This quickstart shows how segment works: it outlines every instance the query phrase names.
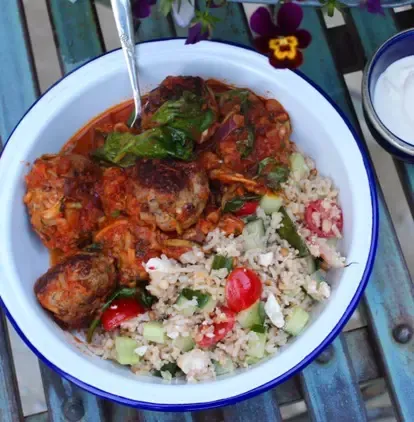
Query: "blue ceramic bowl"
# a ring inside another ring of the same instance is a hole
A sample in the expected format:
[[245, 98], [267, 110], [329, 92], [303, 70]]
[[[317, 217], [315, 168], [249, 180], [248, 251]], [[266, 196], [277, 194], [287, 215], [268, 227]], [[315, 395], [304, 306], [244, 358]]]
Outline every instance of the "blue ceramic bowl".
[[380, 145], [391, 154], [400, 159], [407, 161], [414, 162], [414, 145], [409, 143], [397, 136], [385, 126], [377, 114], [373, 105], [373, 97], [375, 88], [379, 77], [390, 65], [398, 60], [408, 56], [414, 55], [414, 29], [410, 29], [399, 33], [389, 39], [379, 47], [365, 68], [362, 85], [362, 97], [364, 113], [367, 124], [373, 136]]

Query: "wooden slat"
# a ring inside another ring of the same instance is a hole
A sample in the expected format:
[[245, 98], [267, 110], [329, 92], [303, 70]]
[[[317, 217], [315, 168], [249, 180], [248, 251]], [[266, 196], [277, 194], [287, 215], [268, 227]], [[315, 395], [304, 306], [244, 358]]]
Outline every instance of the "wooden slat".
[[151, 16], [141, 21], [138, 32], [137, 42], [139, 42], [158, 39], [175, 37], [175, 32], [174, 27], [171, 16], [165, 17], [160, 13], [157, 6], [153, 6], [151, 10]]
[[272, 396], [271, 392], [266, 392], [256, 397], [239, 403], [235, 405], [229, 406], [222, 408], [223, 414], [225, 418], [225, 421], [232, 422], [252, 422], [253, 420], [260, 421], [271, 421], [277, 422], [282, 420], [278, 406], [276, 402]]
[[47, 411], [42, 413], [36, 414], [28, 416], [24, 418], [24, 422], [48, 422], [49, 420]]
[[0, 310], [0, 422], [15, 422], [23, 420], [23, 416], [21, 403], [18, 389], [16, 376], [11, 351], [10, 342], [7, 330], [6, 320], [2, 312]]
[[[0, 150], [3, 141], [7, 140], [12, 130], [26, 109], [33, 103], [39, 90], [32, 60], [30, 44], [27, 39], [27, 30], [23, 8], [20, 0], [11, 2], [3, 2], [0, 17], [0, 62], [3, 64], [0, 69]], [[23, 420], [22, 409], [17, 384], [16, 375], [11, 353], [10, 342], [6, 326], [6, 321], [2, 311], [0, 311], [0, 420], [6, 422], [14, 422]]]
[[355, 374], [349, 360], [349, 356], [343, 335], [341, 335], [335, 340], [327, 351], [332, 351], [332, 356], [328, 362], [324, 363], [316, 361], [311, 364], [303, 371], [301, 375], [304, 382], [304, 394], [312, 420], [318, 422], [344, 421], [351, 422], [361, 422], [367, 420], [365, 408]]
[[[57, 373], [45, 365], [41, 362], [39, 362], [44, 387], [48, 410], [49, 422], [59, 422], [65, 420], [65, 413], [77, 414], [81, 417], [85, 417], [82, 420], [93, 422], [100, 422], [104, 420], [103, 401], [96, 396], [90, 394], [63, 378]], [[72, 404], [72, 409], [67, 408]]]
[[27, 40], [27, 33], [23, 8], [21, 1], [6, 1], [1, 3], [2, 9], [0, 15], [0, 61], [2, 64], [0, 70], [0, 140], [6, 141], [12, 130], [24, 112], [34, 101], [39, 91], [32, 60], [30, 44]]
[[53, 0], [47, 0], [49, 13], [54, 33], [55, 40], [62, 70], [65, 73], [69, 72], [90, 59], [102, 53], [104, 48], [95, 10], [92, 1], [88, 0], [79, 0], [74, 3], [69, 1]]
[[[400, 245], [391, 240], [395, 234], [393, 227], [387, 224], [381, 224], [380, 229], [379, 246], [373, 276], [374, 282], [369, 283], [365, 296], [368, 307], [368, 313], [384, 365], [393, 400], [401, 419], [408, 420], [414, 415], [414, 403], [412, 399], [414, 392], [414, 340], [404, 345], [397, 343], [393, 337], [392, 331], [399, 324], [408, 324], [414, 330], [414, 289], [407, 269], [403, 260]], [[391, 12], [386, 12], [385, 17], [377, 17], [360, 10], [351, 10], [351, 16], [360, 35], [362, 44], [367, 58], [371, 57], [378, 46], [398, 31]], [[413, 207], [414, 183], [414, 169], [412, 165], [400, 163], [401, 170], [405, 176], [406, 188]], [[383, 207], [380, 211], [380, 222], [390, 218]]]

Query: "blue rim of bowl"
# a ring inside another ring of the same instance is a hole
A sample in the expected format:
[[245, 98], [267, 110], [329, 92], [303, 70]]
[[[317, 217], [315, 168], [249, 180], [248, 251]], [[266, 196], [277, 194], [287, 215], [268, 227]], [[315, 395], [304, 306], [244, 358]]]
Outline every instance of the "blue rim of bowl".
[[414, 145], [404, 140], [395, 134], [388, 128], [384, 124], [378, 115], [374, 107], [372, 98], [369, 87], [370, 87], [373, 70], [377, 63], [388, 48], [399, 42], [407, 37], [414, 36], [414, 27], [400, 32], [385, 41], [376, 51], [366, 66], [363, 79], [363, 104], [371, 123], [380, 135], [390, 144], [399, 151], [410, 156], [414, 156]]
[[[209, 402], [183, 404], [159, 404], [134, 400], [106, 392], [82, 381], [65, 372], [51, 362], [36, 349], [21, 330], [0, 297], [0, 305], [4, 310], [9, 320], [16, 331], [30, 349], [41, 361], [60, 375], [86, 391], [102, 398], [135, 408], [155, 411], [178, 412], [203, 410], [235, 404], [240, 401], [246, 400], [277, 386], [305, 368], [328, 346], [333, 342], [353, 313], [356, 308], [368, 282], [374, 263], [378, 240], [379, 223], [378, 214], [378, 201], [375, 177], [365, 145], [357, 135], [349, 120], [329, 96], [316, 84], [298, 70], [294, 70], [295, 73], [309, 84], [325, 98], [340, 116], [352, 134], [361, 154], [368, 179], [370, 190], [372, 210], [372, 220], [371, 243], [366, 265], [359, 286], [342, 317], [334, 328], [327, 336], [322, 343], [291, 369], [278, 377], [262, 385], [240, 394], [226, 399], [221, 399]], [[19, 124], [43, 96], [69, 75], [91, 62], [119, 50], [119, 48], [102, 54], [90, 60], [67, 74], [54, 84], [35, 101], [18, 122], [5, 143], [2, 154], [6, 148], [8, 143]], [[217, 40], [211, 40], [217, 43], [231, 45], [260, 54], [251, 48], [236, 43]], [[138, 44], [144, 44], [162, 41], [177, 40], [186, 38], [164, 38], [142, 42]]]

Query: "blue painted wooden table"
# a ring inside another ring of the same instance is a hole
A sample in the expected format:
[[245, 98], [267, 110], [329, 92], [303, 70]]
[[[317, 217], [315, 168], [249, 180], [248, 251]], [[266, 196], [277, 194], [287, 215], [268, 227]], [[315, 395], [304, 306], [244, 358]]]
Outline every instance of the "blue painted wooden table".
[[[236, 405], [208, 411], [189, 413], [159, 413], [135, 410], [105, 401], [83, 391], [41, 364], [41, 370], [49, 412], [25, 418], [32, 421], [181, 421], [281, 421], [280, 406], [305, 399], [308, 411], [294, 420], [299, 421], [311, 420], [321, 422], [374, 420], [379, 413], [365, 407], [364, 399], [371, 394], [364, 386], [371, 381], [384, 378], [392, 399], [395, 416], [402, 421], [414, 421], [414, 340], [412, 334], [414, 323], [414, 290], [383, 196], [380, 191], [380, 242], [374, 270], [363, 299], [362, 308], [367, 317], [367, 325], [342, 334], [310, 365], [298, 376], [266, 393]], [[370, 15], [358, 8], [344, 11], [345, 25], [328, 30], [319, 11], [313, 8], [306, 8], [303, 26], [312, 32], [313, 42], [305, 53], [305, 61], [301, 70], [324, 89], [351, 119], [357, 131], [360, 131], [342, 74], [346, 71], [360, 70], [379, 44], [406, 26], [407, 21], [414, 23], [413, 9], [403, 18], [389, 10], [384, 17]], [[0, 16], [0, 141], [5, 141], [24, 112], [38, 98], [39, 90], [21, 0], [0, 0], [2, 8]], [[94, 3], [89, 0], [79, 0], [74, 3], [64, 0], [46, 0], [63, 75], [105, 51]], [[24, 420], [19, 399], [4, 316], [0, 314], [0, 422], [14, 422]], [[242, 4], [232, 3], [225, 9], [215, 9], [213, 13], [222, 18], [215, 31], [215, 37], [222, 40], [251, 45], [251, 36]], [[183, 31], [153, 8], [151, 18], [143, 21], [138, 30], [138, 40], [146, 40], [184, 35]], [[412, 164], [396, 163], [412, 210], [414, 203], [414, 168]]]

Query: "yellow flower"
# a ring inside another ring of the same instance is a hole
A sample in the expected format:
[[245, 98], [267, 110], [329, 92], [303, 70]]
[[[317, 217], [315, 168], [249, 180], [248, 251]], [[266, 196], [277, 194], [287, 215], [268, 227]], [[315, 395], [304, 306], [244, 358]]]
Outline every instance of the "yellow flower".
[[273, 54], [276, 59], [281, 60], [286, 60], [284, 59], [293, 60], [296, 58], [298, 51], [298, 39], [294, 36], [285, 36], [287, 37], [282, 37], [269, 40], [269, 49], [273, 50]]

